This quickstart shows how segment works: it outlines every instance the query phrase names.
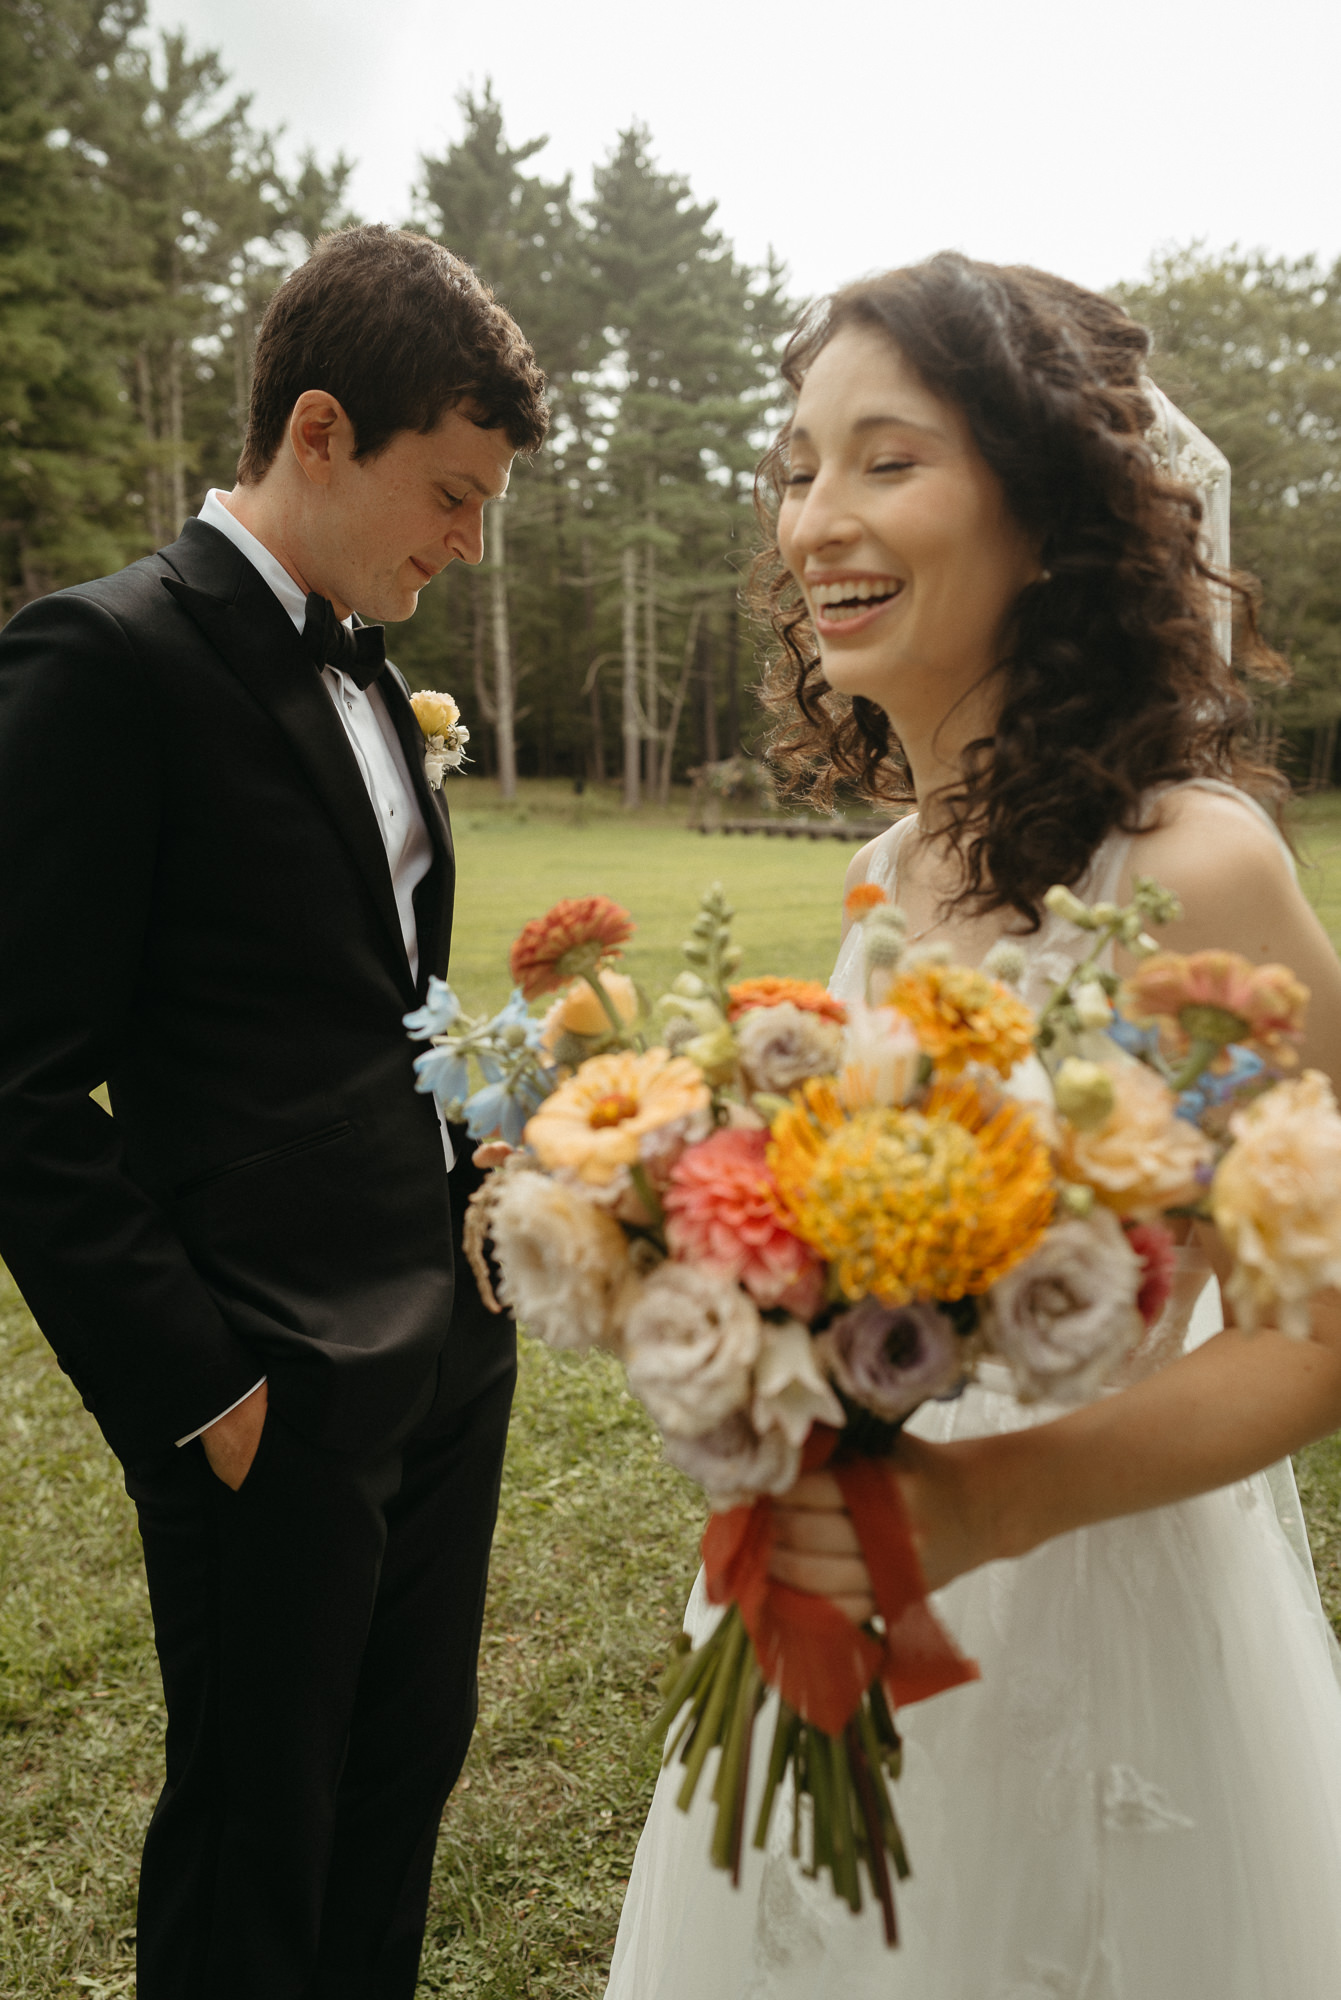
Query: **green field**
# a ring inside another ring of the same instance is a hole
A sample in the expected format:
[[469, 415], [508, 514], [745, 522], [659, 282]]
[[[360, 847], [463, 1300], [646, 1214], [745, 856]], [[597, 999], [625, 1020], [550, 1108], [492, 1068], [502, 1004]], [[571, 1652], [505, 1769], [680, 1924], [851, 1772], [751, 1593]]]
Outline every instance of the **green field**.
[[[692, 1576], [702, 1511], [688, 1484], [662, 1466], [653, 1435], [608, 1362], [566, 1362], [528, 1346], [509, 1458], [485, 1638], [481, 1721], [467, 1770], [444, 1820], [421, 1993], [485, 2000], [575, 2000], [601, 1994], [621, 1897], [656, 1763], [646, 1735], [654, 1681]], [[0, 1994], [6, 2000], [132, 1995], [135, 1858], [161, 1770], [162, 1713], [134, 1522], [114, 1463], [51, 1360], [14, 1290], [0, 1279]], [[720, 879], [736, 905], [747, 970], [826, 974], [834, 951], [840, 883], [851, 849], [837, 843], [706, 837], [685, 830], [682, 808], [625, 821], [613, 797], [534, 785], [518, 809], [500, 808], [483, 780], [466, 780], [452, 792], [460, 877], [452, 980], [471, 1007], [506, 997], [505, 949], [521, 923], [561, 895], [602, 891], [628, 904], [640, 924], [627, 963], [649, 985], [670, 975], [703, 886]], [[1328, 1610], [1341, 1619], [1341, 1446], [1328, 1442], [1302, 1455], [1299, 1470]], [[1341, 796], [1303, 802], [1299, 817], [1308, 891], [1335, 936], [1341, 936]]]

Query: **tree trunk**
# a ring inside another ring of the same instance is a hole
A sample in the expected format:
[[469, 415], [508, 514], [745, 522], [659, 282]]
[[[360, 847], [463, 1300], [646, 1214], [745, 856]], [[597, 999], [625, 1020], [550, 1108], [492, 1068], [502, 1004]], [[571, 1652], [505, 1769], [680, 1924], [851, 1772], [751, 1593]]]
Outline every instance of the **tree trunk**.
[[[587, 761], [589, 779], [596, 785], [604, 784], [606, 777], [606, 764], [602, 705], [599, 672], [592, 672], [589, 677], [589, 711], [591, 731]], [[588, 656], [594, 655], [596, 628], [596, 609], [590, 538], [584, 534], [581, 543], [585, 634]]]
[[136, 352], [136, 398], [146, 439], [150, 448], [145, 469], [145, 499], [146, 525], [151, 545], [159, 548], [172, 539], [166, 531], [162, 468], [156, 450], [160, 438], [156, 416], [152, 373], [147, 343], [141, 343]]
[[643, 613], [645, 761], [644, 766], [646, 789], [654, 797], [659, 783], [659, 747], [660, 727], [656, 600], [656, 552], [650, 537], [644, 548]]
[[728, 756], [739, 757], [741, 753], [741, 735], [738, 660], [739, 617], [737, 605], [733, 598], [728, 611], [727, 624], [726, 664], [728, 700], [727, 722]]
[[1313, 732], [1308, 789], [1313, 792], [1330, 788], [1336, 753], [1339, 718], [1334, 716]]
[[669, 803], [674, 753], [683, 708], [697, 654], [699, 629], [702, 611], [702, 603], [696, 603], [693, 608], [687, 635], [680, 678], [673, 697], [660, 760], [657, 795], [658, 803], [665, 805]]
[[469, 575], [472, 621], [472, 672], [474, 693], [481, 723], [488, 725], [489, 733], [481, 732], [483, 776], [491, 778], [496, 774], [496, 761], [492, 731], [496, 718], [496, 711], [485, 681], [486, 624], [487, 619], [483, 576], [478, 568], [473, 568]]
[[701, 628], [699, 643], [703, 762], [714, 763], [720, 760], [718, 729], [716, 669], [716, 632], [706, 624]]
[[637, 552], [632, 544], [627, 544], [622, 556], [622, 688], [623, 790], [623, 804], [628, 809], [636, 809], [641, 804], [640, 781], [641, 734], [638, 693], [637, 590]]
[[175, 337], [169, 344], [167, 360], [167, 433], [172, 449], [169, 474], [171, 517], [169, 525], [172, 538], [176, 540], [187, 517], [186, 475], [183, 421], [182, 342]]
[[506, 586], [504, 504], [499, 500], [489, 509], [488, 520], [492, 643], [493, 641], [495, 732], [500, 797], [509, 801], [516, 797], [515, 682], [510, 640]]

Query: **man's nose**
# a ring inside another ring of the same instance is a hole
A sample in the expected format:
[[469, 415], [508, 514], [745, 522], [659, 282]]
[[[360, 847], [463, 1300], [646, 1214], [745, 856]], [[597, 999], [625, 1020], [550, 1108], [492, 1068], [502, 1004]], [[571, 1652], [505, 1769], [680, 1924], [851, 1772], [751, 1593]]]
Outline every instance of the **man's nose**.
[[469, 565], [476, 566], [482, 561], [484, 552], [484, 534], [482, 509], [474, 511], [468, 518], [454, 522], [445, 539], [450, 552]]

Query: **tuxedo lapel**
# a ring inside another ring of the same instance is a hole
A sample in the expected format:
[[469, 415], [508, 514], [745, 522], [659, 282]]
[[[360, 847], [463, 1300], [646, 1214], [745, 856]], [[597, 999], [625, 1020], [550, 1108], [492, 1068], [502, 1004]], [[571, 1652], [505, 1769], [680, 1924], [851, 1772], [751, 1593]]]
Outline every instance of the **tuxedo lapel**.
[[375, 903], [406, 994], [413, 991], [385, 849], [364, 781], [319, 673], [303, 651], [294, 625], [270, 588], [226, 537], [192, 519], [177, 542], [160, 554], [177, 575], [162, 578], [165, 587], [199, 627], [234, 674], [282, 731], [310, 784], [331, 817]]
[[398, 670], [390, 664], [377, 683], [404, 753], [412, 784], [433, 848], [433, 866], [415, 891], [414, 902], [419, 948], [420, 987], [425, 985], [429, 973], [445, 973], [454, 899], [454, 854], [444, 789], [432, 790], [424, 771], [424, 738]]

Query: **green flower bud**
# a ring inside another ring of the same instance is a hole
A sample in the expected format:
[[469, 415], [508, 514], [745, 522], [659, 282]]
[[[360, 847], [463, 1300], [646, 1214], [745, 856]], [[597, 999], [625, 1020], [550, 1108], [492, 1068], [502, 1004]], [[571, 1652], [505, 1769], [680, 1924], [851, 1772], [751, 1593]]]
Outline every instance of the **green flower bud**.
[[1054, 1079], [1054, 1093], [1058, 1112], [1079, 1131], [1090, 1131], [1102, 1126], [1112, 1114], [1116, 1100], [1113, 1082], [1107, 1071], [1098, 1064], [1069, 1056], [1061, 1065]]
[[1084, 929], [1095, 929], [1097, 925], [1087, 905], [1069, 888], [1058, 883], [1048, 890], [1043, 899], [1045, 906], [1055, 915]]

